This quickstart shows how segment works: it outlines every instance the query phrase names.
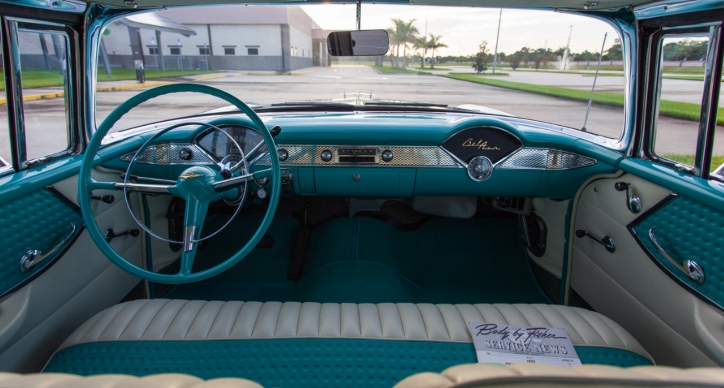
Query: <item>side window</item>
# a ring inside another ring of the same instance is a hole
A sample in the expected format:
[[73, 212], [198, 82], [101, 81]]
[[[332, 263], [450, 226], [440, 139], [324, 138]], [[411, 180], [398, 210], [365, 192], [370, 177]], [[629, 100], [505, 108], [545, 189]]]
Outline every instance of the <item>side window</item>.
[[660, 42], [659, 93], [655, 132], [651, 150], [654, 156], [665, 163], [674, 164], [683, 171], [694, 172], [695, 158], [697, 151], [704, 86], [709, 44], [709, 36], [702, 34], [665, 36]]
[[[12, 168], [12, 159], [8, 118], [7, 104], [3, 101], [0, 105], [0, 173]], [[0, 73], [3, 77], [1, 81], [4, 91], [5, 87], [4, 68], [2, 73]], [[6, 95], [3, 92], [2, 99], [6, 100]], [[0, 39], [0, 48], [2, 42]]]
[[[724, 84], [720, 84], [720, 90], [718, 102], [717, 123], [713, 138], [712, 154], [710, 164], [710, 174], [715, 180], [724, 181], [724, 133], [720, 132], [723, 129], [722, 124], [724, 124], [724, 96], [722, 92]], [[724, 67], [723, 69], [721, 74], [724, 74]]]
[[30, 166], [42, 161], [44, 157], [68, 150], [70, 146], [68, 114], [69, 110], [68, 81], [70, 76], [68, 63], [69, 41], [67, 36], [64, 32], [27, 22], [11, 22], [13, 34], [17, 42], [17, 51], [14, 56], [20, 79], [22, 98], [22, 122], [24, 126], [26, 160]]

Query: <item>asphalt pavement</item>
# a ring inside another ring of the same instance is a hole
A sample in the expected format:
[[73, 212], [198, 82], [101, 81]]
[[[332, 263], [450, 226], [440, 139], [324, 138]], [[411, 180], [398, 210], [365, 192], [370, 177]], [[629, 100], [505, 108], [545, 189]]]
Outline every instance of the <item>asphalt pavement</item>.
[[[352, 66], [302, 69], [287, 75], [280, 75], [270, 72], [227, 72], [165, 80], [150, 80], [144, 86], [131, 81], [102, 82], [97, 86], [102, 89], [97, 94], [97, 117], [99, 122], [121, 103], [151, 85], [160, 82], [194, 82], [213, 86], [229, 92], [244, 101], [263, 104], [314, 99], [338, 99], [356, 94], [366, 97], [425, 102], [442, 103], [454, 106], [465, 104], [483, 105], [518, 116], [575, 128], [582, 127], [587, 103], [516, 91], [429, 75], [399, 74], [380, 74], [369, 66]], [[25, 102], [25, 117], [28, 124], [28, 149], [40, 154], [50, 149], [55, 150], [65, 142], [64, 109], [62, 97]], [[173, 117], [186, 116], [228, 104], [214, 97], [187, 93], [180, 93], [150, 100], [129, 113], [113, 130], [131, 127]], [[698, 128], [695, 122], [663, 117], [658, 124], [659, 132], [657, 150], [661, 153], [693, 153]], [[620, 135], [623, 123], [623, 108], [593, 105], [586, 126], [590, 132], [616, 138]], [[594, 78], [579, 75], [521, 71], [511, 73], [505, 80], [587, 89]], [[597, 83], [597, 90], [614, 91], [623, 89], [623, 77], [600, 77]], [[679, 82], [689, 93], [697, 88], [698, 81], [666, 80]], [[715, 143], [715, 153], [724, 155], [724, 135]], [[0, 155], [6, 155], [8, 137], [0, 138]], [[57, 93], [57, 89], [47, 88], [25, 94]], [[7, 115], [0, 108], [0, 118]]]

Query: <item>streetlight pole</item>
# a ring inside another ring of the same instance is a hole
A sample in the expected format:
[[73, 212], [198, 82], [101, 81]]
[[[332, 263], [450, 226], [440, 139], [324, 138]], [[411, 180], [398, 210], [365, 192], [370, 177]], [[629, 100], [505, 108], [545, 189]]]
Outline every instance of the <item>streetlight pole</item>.
[[502, 18], [502, 9], [501, 7], [499, 15], [499, 19], [497, 31], [495, 47], [494, 60], [493, 66], [492, 73], [495, 73], [497, 62], [497, 55], [499, 38], [501, 22]]
[[573, 26], [571, 24], [570, 29], [568, 41], [564, 55], [563, 59], [564, 63], [563, 71], [564, 69], [565, 71], [567, 67], [568, 57], [570, 53], [570, 42], [572, 34], [572, 28]]

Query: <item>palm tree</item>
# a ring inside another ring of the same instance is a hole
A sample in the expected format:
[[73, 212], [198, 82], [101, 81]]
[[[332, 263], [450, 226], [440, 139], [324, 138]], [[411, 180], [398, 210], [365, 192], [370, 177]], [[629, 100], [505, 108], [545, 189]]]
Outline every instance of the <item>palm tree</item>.
[[390, 44], [392, 45], [394, 53], [394, 57], [395, 59], [393, 65], [394, 69], [399, 67], [399, 47], [403, 42], [403, 35], [405, 27], [405, 23], [402, 19], [396, 18], [390, 19], [393, 23], [393, 27], [387, 30], [389, 35], [390, 40]]
[[420, 67], [424, 68], [424, 57], [426, 53], [427, 47], [427, 37], [423, 36], [416, 39], [415, 43], [413, 44], [413, 48], [416, 50], [422, 50], [421, 59], [421, 63]]
[[398, 26], [398, 31], [400, 42], [403, 47], [403, 64], [402, 68], [406, 70], [406, 50], [409, 44], [413, 44], [416, 42], [419, 31], [413, 24], [417, 19], [412, 19], [408, 22], [400, 21], [401, 22]]
[[440, 35], [435, 36], [437, 35], [430, 34], [430, 39], [428, 40], [427, 47], [431, 49], [432, 53], [431, 68], [434, 69], [435, 55], [436, 49], [444, 47], [448, 47], [447, 45], [441, 42], [442, 36]]

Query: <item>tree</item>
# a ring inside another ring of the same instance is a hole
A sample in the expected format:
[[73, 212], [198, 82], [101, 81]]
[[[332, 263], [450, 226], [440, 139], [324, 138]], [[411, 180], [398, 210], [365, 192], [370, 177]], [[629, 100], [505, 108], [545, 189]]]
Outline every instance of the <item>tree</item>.
[[487, 41], [483, 41], [479, 46], [479, 52], [474, 56], [472, 66], [478, 74], [487, 70], [487, 50], [488, 52], [487, 45]]
[[621, 42], [620, 39], [615, 39], [615, 43], [607, 50], [607, 54], [604, 57], [604, 59], [612, 61], [615, 60], [619, 60], [623, 59], [623, 55]]
[[392, 67], [399, 67], [399, 56], [400, 46], [403, 46], [403, 56], [404, 58], [402, 68], [406, 68], [406, 51], [408, 47], [408, 44], [413, 44], [417, 39], [419, 32], [416, 27], [412, 25], [417, 19], [413, 19], [407, 22], [399, 18], [394, 18], [390, 20], [393, 22], [393, 27], [386, 29], [390, 38], [390, 44], [396, 49], [395, 58], [395, 63]]
[[447, 45], [441, 42], [442, 37], [441, 35], [437, 35], [429, 34], [429, 38], [428, 42], [427, 47], [431, 49], [432, 55], [431, 64], [431, 68], [434, 69], [435, 57], [435, 53], [438, 48], [447, 47], [449, 47]]
[[424, 37], [418, 37], [413, 44], [413, 48], [416, 50], [422, 50], [422, 53], [420, 59], [420, 67], [424, 69], [424, 61], [427, 49], [427, 37], [423, 36]]
[[406, 58], [407, 60], [406, 51], [409, 44], [414, 44], [417, 39], [417, 36], [419, 33], [418, 29], [412, 25], [417, 19], [413, 19], [408, 22], [401, 21], [401, 22], [398, 26], [398, 30], [399, 38], [400, 42], [403, 47], [403, 62], [402, 69], [406, 69]]
[[522, 58], [522, 54], [519, 52], [514, 52], [516, 53], [507, 56], [507, 61], [513, 70], [517, 70], [517, 69], [520, 65]]

